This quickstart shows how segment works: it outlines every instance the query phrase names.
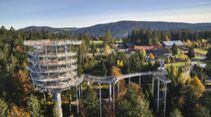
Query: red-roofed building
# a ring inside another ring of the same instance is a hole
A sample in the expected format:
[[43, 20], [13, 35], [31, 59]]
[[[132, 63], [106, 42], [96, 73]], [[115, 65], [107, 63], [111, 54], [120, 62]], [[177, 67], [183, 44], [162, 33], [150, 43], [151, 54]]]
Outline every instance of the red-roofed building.
[[147, 54], [150, 54], [151, 53], [156, 56], [160, 56], [171, 52], [167, 49], [161, 46], [145, 46], [133, 45], [135, 46], [132, 46], [128, 49], [131, 51], [138, 51], [145, 50]]

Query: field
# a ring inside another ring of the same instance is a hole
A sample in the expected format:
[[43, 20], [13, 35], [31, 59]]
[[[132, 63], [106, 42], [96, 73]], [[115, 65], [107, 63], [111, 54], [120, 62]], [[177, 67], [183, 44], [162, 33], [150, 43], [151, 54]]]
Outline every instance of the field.
[[194, 51], [196, 54], [205, 55], [207, 54], [207, 49], [199, 48], [195, 48]]
[[176, 63], [171, 63], [165, 64], [165, 66], [166, 68], [172, 65], [177, 67], [181, 67], [186, 65], [186, 62], [174, 62]]
[[95, 40], [92, 42], [96, 45], [103, 45], [103, 41], [101, 40]]

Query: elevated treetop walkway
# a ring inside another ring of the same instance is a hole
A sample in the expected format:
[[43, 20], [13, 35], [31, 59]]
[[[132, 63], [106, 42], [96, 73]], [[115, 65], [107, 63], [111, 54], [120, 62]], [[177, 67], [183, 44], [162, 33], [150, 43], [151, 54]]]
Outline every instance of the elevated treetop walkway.
[[[124, 79], [128, 79], [130, 84], [130, 79], [133, 78], [138, 78], [139, 82], [139, 86], [141, 86], [141, 77], [144, 76], [152, 76], [152, 93], [154, 97], [154, 89], [155, 79], [157, 82], [157, 95], [156, 99], [157, 107], [157, 112], [159, 112], [160, 104], [160, 103], [164, 103], [160, 105], [163, 105], [163, 116], [165, 117], [166, 109], [166, 104], [167, 88], [167, 84], [171, 83], [171, 80], [166, 78], [167, 73], [162, 67], [162, 69], [155, 71], [141, 72], [128, 74], [120, 76], [115, 77], [111, 76], [107, 76], [103, 77], [88, 75], [84, 75], [84, 80], [88, 82], [88, 85], [90, 81], [91, 82], [99, 84], [100, 89], [99, 87], [100, 105], [100, 116], [102, 116], [101, 103], [101, 84], [108, 84], [109, 86], [109, 101], [114, 104], [112, 104], [113, 110], [115, 113], [115, 86], [117, 83], [117, 95], [119, 92], [119, 81]], [[160, 96], [160, 93], [164, 95]], [[162, 90], [159, 89], [161, 88]]]

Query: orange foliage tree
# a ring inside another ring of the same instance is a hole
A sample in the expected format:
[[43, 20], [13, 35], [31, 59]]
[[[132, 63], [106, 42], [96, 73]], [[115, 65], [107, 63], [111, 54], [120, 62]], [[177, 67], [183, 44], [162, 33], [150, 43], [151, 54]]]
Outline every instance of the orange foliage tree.
[[14, 81], [13, 79], [15, 85], [23, 91], [23, 96], [22, 94], [23, 100], [26, 100], [26, 96], [30, 91], [31, 87], [27, 72], [22, 70], [18, 70], [14, 77], [13, 76]]
[[11, 107], [10, 111], [8, 115], [8, 117], [30, 117], [30, 116], [29, 112], [25, 111], [24, 108], [20, 107], [18, 107], [18, 106], [13, 104]]
[[120, 68], [119, 68], [115, 66], [114, 65], [111, 69], [113, 70], [111, 70], [112, 74], [111, 72], [112, 76], [121, 76], [122, 74]]
[[150, 60], [151, 59], [155, 59], [155, 57], [151, 52], [149, 55]]
[[201, 97], [205, 90], [205, 86], [203, 84], [197, 76], [194, 76], [191, 81], [190, 83], [194, 91], [196, 91], [196, 96]]

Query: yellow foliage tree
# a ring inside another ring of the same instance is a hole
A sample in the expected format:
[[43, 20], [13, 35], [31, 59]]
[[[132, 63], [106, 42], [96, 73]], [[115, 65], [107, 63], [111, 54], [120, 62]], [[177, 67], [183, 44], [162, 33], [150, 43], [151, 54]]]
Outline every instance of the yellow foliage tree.
[[188, 75], [190, 74], [185, 73], [181, 72], [183, 73], [180, 73], [178, 81], [179, 83], [184, 84], [189, 83], [191, 80], [190, 76]]
[[202, 95], [205, 90], [205, 86], [203, 84], [197, 76], [194, 76], [191, 81], [190, 84], [191, 82], [192, 88], [196, 91], [196, 95], [199, 97], [203, 96]]
[[121, 67], [125, 66], [124, 65], [122, 60], [117, 60], [117, 66]]
[[111, 72], [112, 76], [121, 76], [122, 74], [120, 68], [119, 68], [115, 66], [114, 65], [111, 69], [112, 74]]
[[29, 112], [25, 111], [24, 108], [16, 106], [17, 105], [12, 105], [10, 111], [8, 115], [8, 117], [30, 117], [30, 116]]
[[146, 56], [146, 50], [145, 49], [141, 49], [140, 52], [143, 53], [144, 56]]
[[177, 67], [176, 66], [172, 66], [172, 71], [173, 77], [177, 77], [178, 71]]
[[165, 41], [170, 41], [170, 36], [168, 35], [165, 36]]
[[185, 43], [186, 46], [188, 47], [192, 47], [193, 43], [189, 40], [188, 39]]
[[17, 82], [16, 81], [17, 85], [18, 85], [22, 87], [25, 93], [29, 92], [30, 90], [30, 82], [26, 71], [20, 70], [16, 73], [15, 79]]
[[207, 46], [208, 42], [208, 40], [204, 39], [202, 39], [202, 46], [205, 47]]
[[188, 56], [183, 53], [185, 52], [180, 52], [177, 56], [177, 58], [182, 59], [180, 60], [184, 61], [188, 60]]
[[151, 52], [149, 55], [150, 60], [151, 59], [155, 59], [155, 57]]
[[104, 50], [105, 56], [109, 56], [107, 55], [111, 54], [112, 50], [111, 52], [111, 49], [109, 45], [105, 45]]

